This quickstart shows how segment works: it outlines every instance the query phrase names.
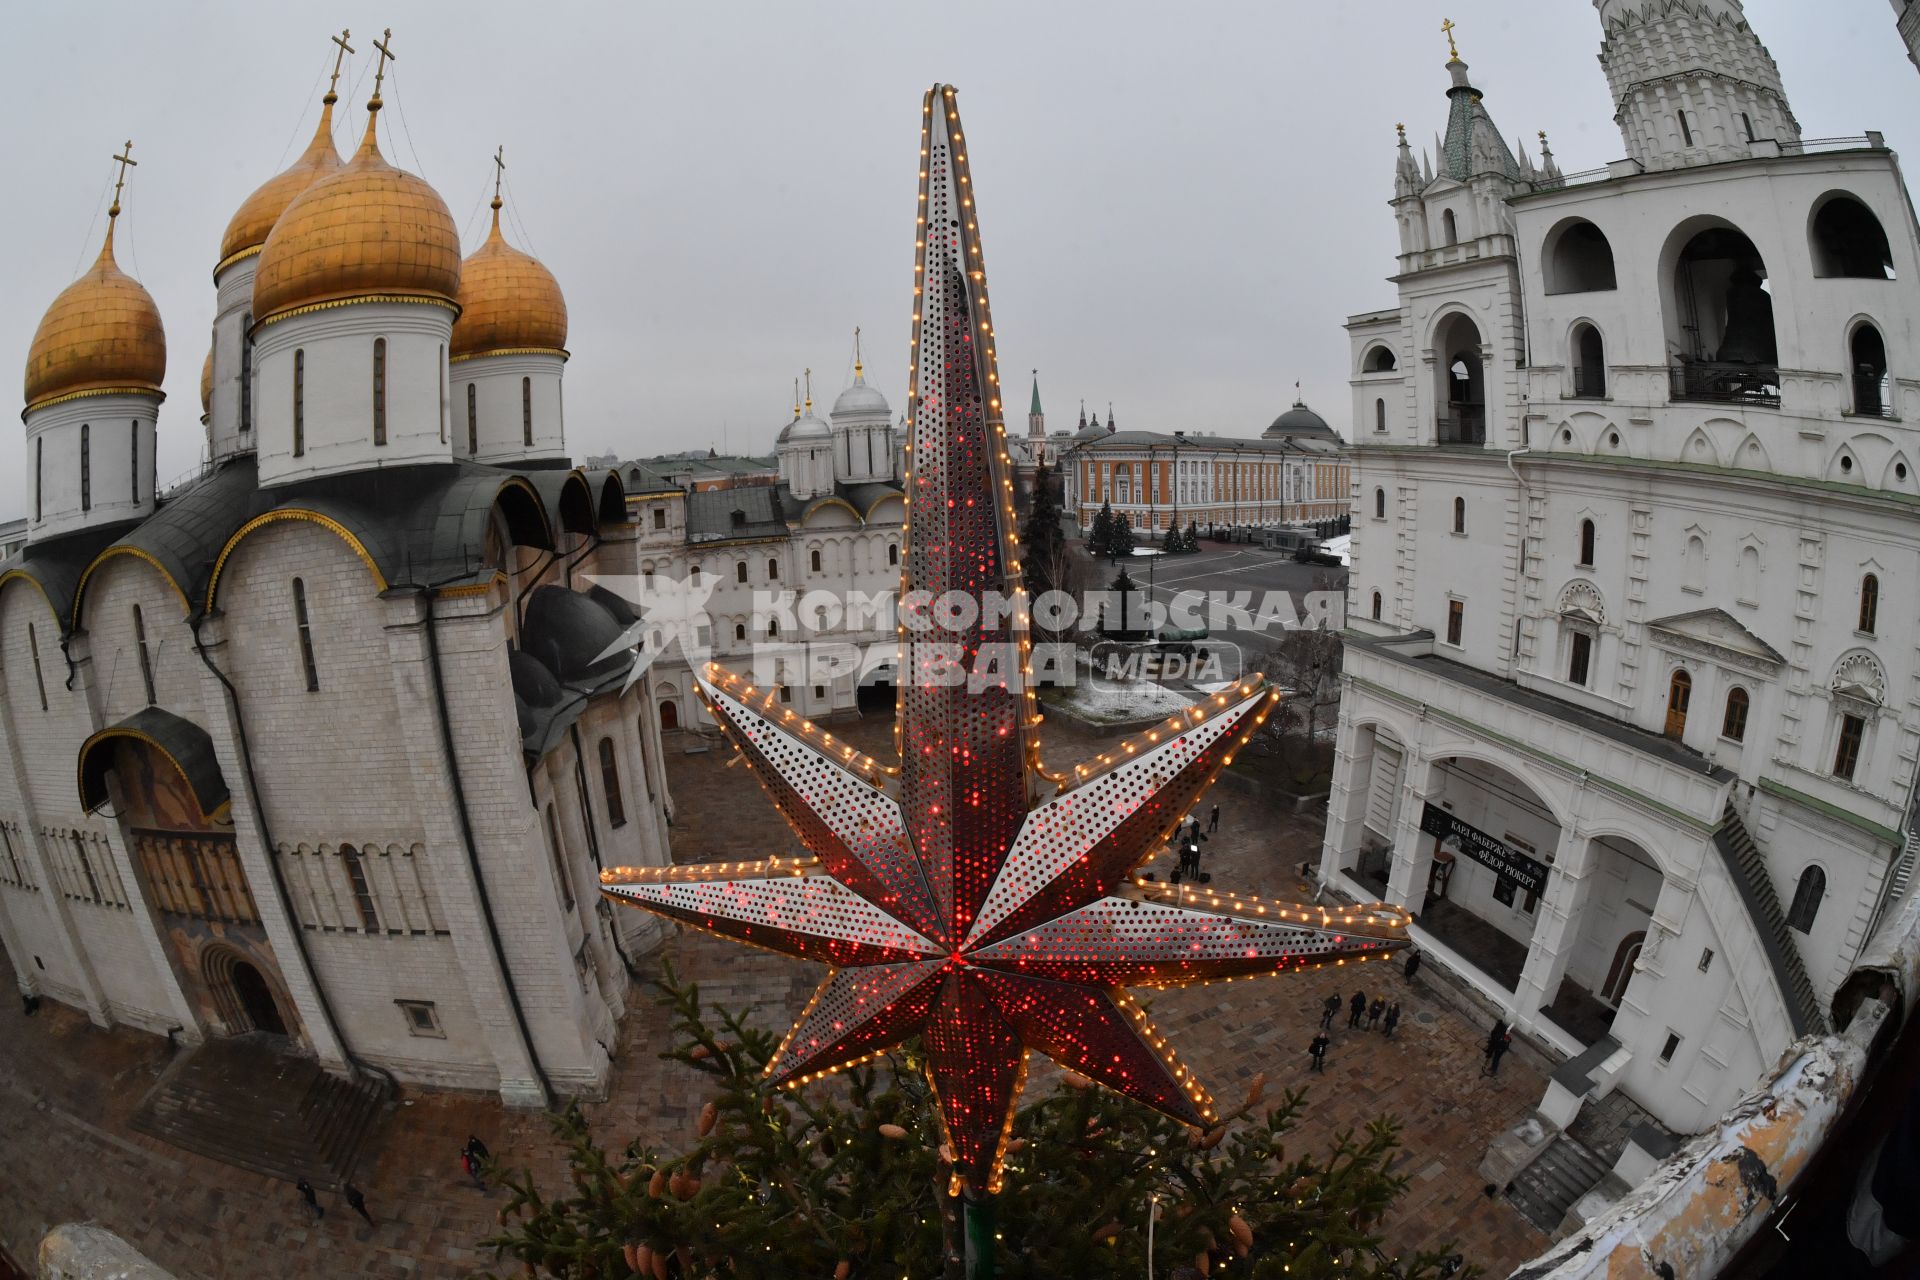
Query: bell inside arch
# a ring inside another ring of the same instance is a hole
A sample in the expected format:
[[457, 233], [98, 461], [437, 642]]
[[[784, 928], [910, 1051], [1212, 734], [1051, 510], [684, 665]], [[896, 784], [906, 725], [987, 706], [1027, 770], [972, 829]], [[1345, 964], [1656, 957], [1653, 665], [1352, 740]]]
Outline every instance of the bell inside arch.
[[1735, 270], [1729, 280], [1726, 293], [1722, 343], [1718, 358], [1725, 363], [1756, 365], [1773, 365], [1778, 360], [1771, 296], [1763, 286], [1761, 275], [1750, 265], [1743, 264]]

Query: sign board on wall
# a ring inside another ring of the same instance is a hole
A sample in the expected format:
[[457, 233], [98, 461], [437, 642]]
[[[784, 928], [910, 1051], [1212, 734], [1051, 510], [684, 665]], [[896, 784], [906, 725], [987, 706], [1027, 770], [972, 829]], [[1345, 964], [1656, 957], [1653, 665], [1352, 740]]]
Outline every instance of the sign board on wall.
[[1424, 807], [1421, 820], [1421, 831], [1445, 841], [1451, 840], [1461, 852], [1513, 882], [1529, 895], [1542, 892], [1549, 867], [1428, 801]]

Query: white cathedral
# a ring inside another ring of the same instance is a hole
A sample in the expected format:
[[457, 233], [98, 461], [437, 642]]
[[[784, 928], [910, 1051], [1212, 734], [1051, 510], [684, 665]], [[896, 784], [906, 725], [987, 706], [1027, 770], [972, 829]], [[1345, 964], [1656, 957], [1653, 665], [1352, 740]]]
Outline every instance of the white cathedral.
[[114, 261], [115, 199], [99, 260], [48, 308], [26, 360], [25, 417], [32, 505], [25, 548], [0, 567], [0, 932], [22, 991], [75, 1005], [102, 1026], [128, 1024], [191, 1041], [258, 1031], [280, 1035], [341, 1075], [366, 1066], [409, 1082], [492, 1090], [516, 1105], [603, 1089], [634, 950], [650, 940], [638, 912], [613, 919], [597, 891], [598, 865], [664, 863], [668, 796], [648, 681], [627, 688], [629, 609], [587, 576], [633, 572], [634, 535], [619, 475], [569, 465], [562, 414], [567, 308], [550, 273], [501, 237], [497, 191], [492, 234], [464, 262], [453, 218], [434, 189], [381, 156], [378, 76], [362, 140], [344, 163], [334, 149], [331, 88], [310, 147], [235, 212], [212, 264], [219, 305], [202, 390], [210, 465], [172, 493], [155, 492], [155, 447], [167, 354], [159, 308]]
[[1400, 233], [1396, 306], [1351, 317], [1354, 504], [1349, 646], [1322, 877], [1335, 890], [1412, 908], [1418, 942], [1553, 1057], [1565, 1060], [1540, 1108], [1555, 1126], [1617, 1088], [1673, 1132], [1705, 1129], [1800, 1036], [1829, 1026], [1838, 986], [1875, 927], [1910, 888], [1915, 854], [1910, 807], [1920, 753], [1920, 541], [1920, 367], [1902, 367], [1920, 316], [1920, 236], [1898, 162], [1879, 136], [1804, 139], [1773, 62], [1735, 0], [1595, 0], [1624, 156], [1587, 172], [1562, 174], [1543, 145], [1537, 166], [1507, 146], [1458, 54], [1447, 64], [1447, 120], [1438, 155], [1417, 160], [1402, 131], [1390, 202]]

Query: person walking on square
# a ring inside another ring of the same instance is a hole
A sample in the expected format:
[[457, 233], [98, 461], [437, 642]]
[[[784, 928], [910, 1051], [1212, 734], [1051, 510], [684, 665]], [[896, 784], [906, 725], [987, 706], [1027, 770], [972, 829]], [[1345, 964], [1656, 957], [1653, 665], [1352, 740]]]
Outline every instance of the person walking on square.
[[490, 1151], [484, 1142], [478, 1137], [470, 1134], [464, 1149], [477, 1163], [483, 1163], [490, 1159]]
[[324, 1218], [324, 1210], [318, 1203], [314, 1187], [303, 1177], [296, 1182], [296, 1189], [308, 1209], [313, 1213], [316, 1222]]
[[1386, 1002], [1384, 997], [1375, 996], [1368, 1008], [1368, 1020], [1367, 1029], [1370, 1031], [1375, 1029], [1381, 1017], [1386, 1010]]
[[1367, 1006], [1367, 1000], [1364, 992], [1356, 991], [1349, 1001], [1350, 1016], [1348, 1026], [1352, 1028], [1359, 1028]]
[[1207, 829], [1209, 834], [1217, 833], [1220, 816], [1220, 807], [1216, 802], [1211, 808]]
[[1395, 1001], [1387, 1009], [1384, 1016], [1383, 1034], [1388, 1038], [1392, 1038], [1401, 1016], [1401, 1007], [1399, 1002]]
[[1503, 1019], [1497, 1021], [1489, 1034], [1483, 1053], [1486, 1063], [1483, 1067], [1483, 1075], [1497, 1075], [1500, 1060], [1510, 1047], [1511, 1037], [1506, 1023]]
[[375, 1225], [367, 1209], [363, 1193], [353, 1183], [346, 1183], [343, 1187], [343, 1194], [350, 1208], [365, 1220], [369, 1226]]
[[475, 1157], [471, 1149], [461, 1151], [460, 1161], [463, 1171], [480, 1191], [485, 1192], [487, 1188], [482, 1176], [482, 1162]]
[[1323, 1011], [1320, 1023], [1321, 1029], [1330, 1030], [1343, 1000], [1336, 992], [1328, 996], [1323, 1004]]
[[1411, 983], [1422, 962], [1422, 953], [1417, 949], [1410, 949], [1404, 967], [1404, 975], [1407, 981]]
[[1324, 1030], [1317, 1033], [1310, 1044], [1309, 1051], [1311, 1063], [1310, 1071], [1324, 1072], [1324, 1061], [1330, 1038]]

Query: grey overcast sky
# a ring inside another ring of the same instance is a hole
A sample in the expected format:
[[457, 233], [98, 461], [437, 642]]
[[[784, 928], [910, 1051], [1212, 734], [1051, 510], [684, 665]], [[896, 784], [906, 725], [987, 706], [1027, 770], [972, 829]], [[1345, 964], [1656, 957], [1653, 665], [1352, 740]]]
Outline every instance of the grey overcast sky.
[[[827, 405], [851, 377], [851, 331], [862, 325], [870, 377], [899, 410], [907, 356], [919, 97], [935, 79], [956, 83], [970, 144], [1012, 426], [1037, 366], [1050, 426], [1072, 425], [1081, 400], [1131, 427], [1255, 434], [1293, 399], [1293, 385], [1343, 433], [1350, 430], [1343, 317], [1390, 303], [1395, 235], [1389, 210], [1395, 121], [1426, 147], [1445, 118], [1442, 16], [1449, 16], [1493, 118], [1511, 141], [1545, 129], [1565, 171], [1595, 167], [1623, 153], [1597, 57], [1599, 23], [1588, 0], [1408, 0], [1166, 3], [986, 0], [956, 9], [897, 3], [498, 4], [493, 2], [45, 4], [12, 9], [0, 88], [7, 193], [0, 210], [0, 352], [19, 370], [42, 311], [97, 251], [113, 152], [129, 136], [136, 148], [119, 259], [158, 299], [170, 342], [159, 468], [162, 482], [196, 465], [202, 442], [196, 387], [216, 301], [209, 276], [227, 218], [311, 136], [334, 31], [350, 26], [356, 48], [335, 126], [345, 154], [363, 129], [371, 36], [391, 25], [398, 62], [381, 122], [384, 153], [437, 186], [472, 250], [483, 236], [493, 148], [505, 144], [513, 212], [569, 299], [568, 436], [573, 451], [641, 455], [698, 446], [764, 452], [790, 414], [790, 380], [811, 365], [817, 399]], [[1904, 57], [1887, 0], [1748, 0], [1748, 16], [1775, 56], [1807, 137], [1883, 131], [1897, 150], [1919, 145], [1920, 77]], [[23, 438], [0, 437], [0, 514], [24, 510]]]

